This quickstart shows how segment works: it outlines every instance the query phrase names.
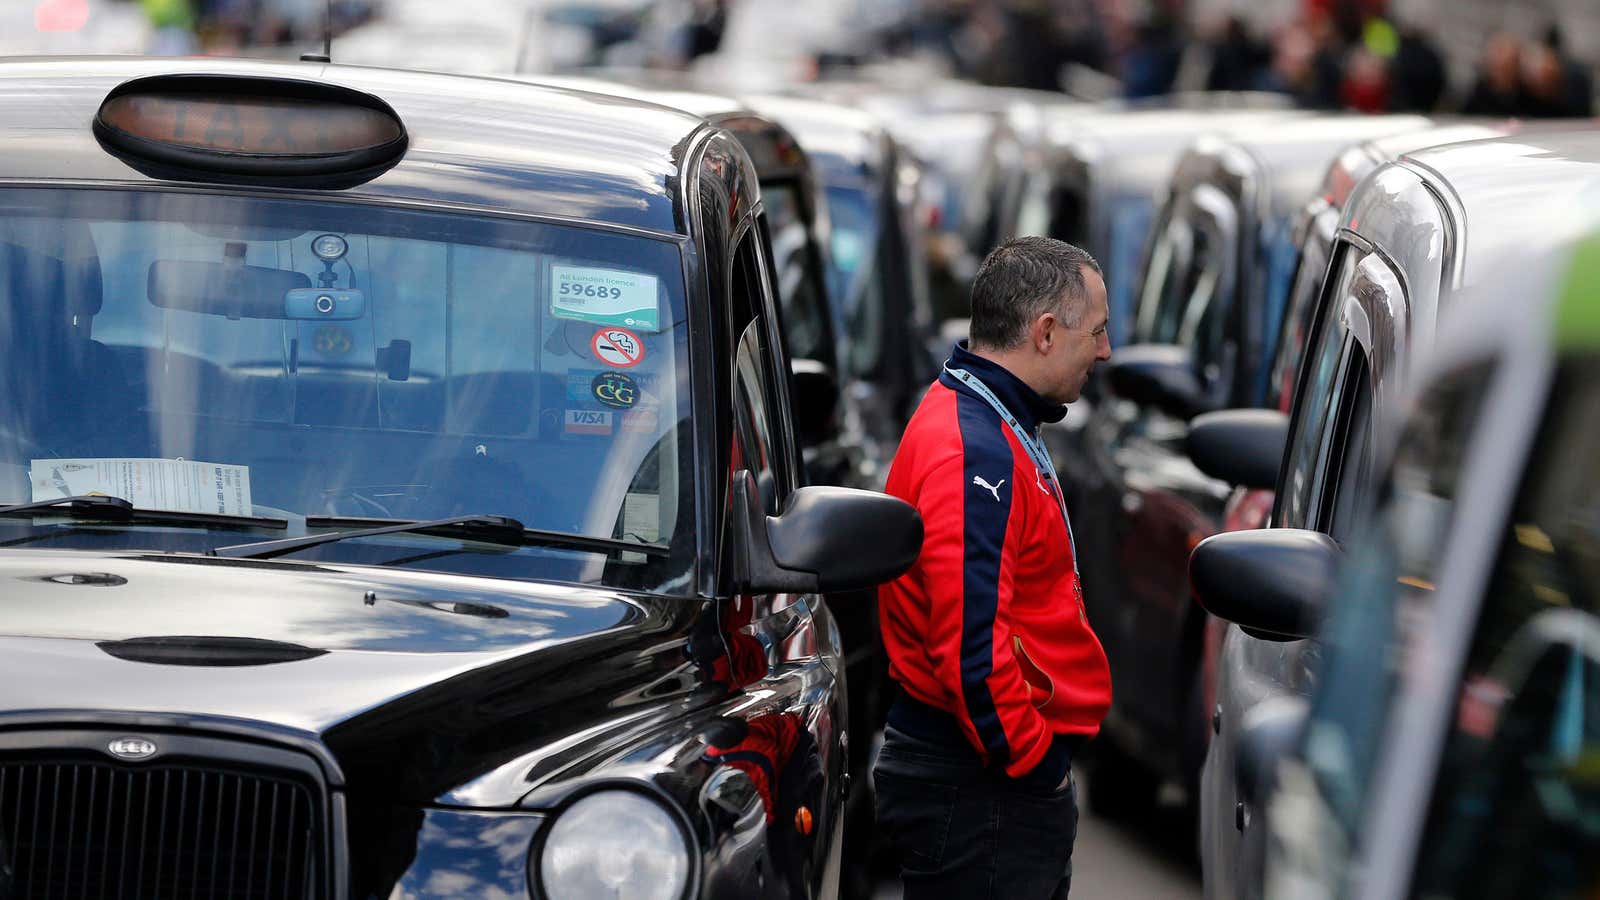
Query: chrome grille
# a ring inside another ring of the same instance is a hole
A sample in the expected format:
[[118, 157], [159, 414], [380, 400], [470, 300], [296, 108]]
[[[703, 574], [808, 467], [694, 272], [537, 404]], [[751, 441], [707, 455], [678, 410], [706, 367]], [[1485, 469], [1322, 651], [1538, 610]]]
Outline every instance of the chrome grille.
[[210, 761], [166, 760], [139, 765], [71, 755], [52, 759], [30, 754], [30, 758], [0, 758], [0, 897], [22, 900], [79, 900], [83, 898], [151, 898], [157, 900], [312, 898], [325, 896], [327, 854], [326, 819], [321, 786], [297, 773], [217, 766]]

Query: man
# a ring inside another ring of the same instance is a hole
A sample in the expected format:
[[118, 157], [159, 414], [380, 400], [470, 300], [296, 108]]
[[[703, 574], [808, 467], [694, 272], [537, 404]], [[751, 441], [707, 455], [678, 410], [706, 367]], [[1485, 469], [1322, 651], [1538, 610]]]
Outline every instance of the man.
[[1057, 240], [1024, 236], [996, 248], [979, 268], [972, 290], [970, 346], [958, 345], [911, 420], [891, 468], [887, 490], [918, 508], [926, 526], [923, 550], [912, 570], [879, 591], [881, 630], [893, 677], [900, 686], [874, 772], [879, 828], [899, 858], [906, 900], [933, 898], [1065, 898], [1077, 816], [1070, 766], [1076, 749], [1097, 732], [1111, 699], [1107, 659], [1085, 616], [1065, 506], [1037, 428], [1065, 416], [1065, 404], [1076, 400], [1095, 362], [1110, 358], [1106, 290], [1098, 264], [1086, 252]]

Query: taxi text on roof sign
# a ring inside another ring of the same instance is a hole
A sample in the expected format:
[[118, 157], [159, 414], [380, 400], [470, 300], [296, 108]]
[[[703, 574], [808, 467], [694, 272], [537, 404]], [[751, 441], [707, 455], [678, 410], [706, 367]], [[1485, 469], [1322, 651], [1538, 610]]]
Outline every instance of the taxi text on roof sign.
[[170, 75], [136, 79], [120, 85], [105, 98], [94, 120], [94, 131], [107, 149], [137, 168], [156, 167], [160, 178], [205, 181], [255, 181], [341, 187], [367, 180], [399, 160], [407, 147], [407, 134], [398, 117], [388, 105], [373, 95], [330, 84], [289, 79], [210, 75]]

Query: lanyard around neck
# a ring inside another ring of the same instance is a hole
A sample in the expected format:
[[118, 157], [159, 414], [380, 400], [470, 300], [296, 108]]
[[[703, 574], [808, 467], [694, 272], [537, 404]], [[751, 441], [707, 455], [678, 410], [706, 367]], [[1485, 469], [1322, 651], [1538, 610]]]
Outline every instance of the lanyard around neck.
[[943, 370], [961, 382], [989, 404], [1014, 433], [1033, 463], [1042, 481], [1048, 483], [1048, 491], [1053, 494], [1067, 531], [1074, 572], [1074, 593], [1081, 621], [1088, 623], [1083, 597], [1081, 574], [1078, 563], [1075, 539], [1064, 499], [1064, 493], [1057, 478], [1055, 469], [1047, 448], [1037, 434], [1029, 434], [1021, 425], [1017, 418], [981, 380], [967, 370], [946, 365]]
[[961, 382], [989, 404], [1014, 433], [1033, 463], [1041, 479], [1048, 483], [1060, 510], [1068, 531], [1069, 538], [1074, 544], [1074, 564], [1076, 569], [1076, 554], [1070, 519], [1065, 506], [1064, 495], [1056, 475], [1056, 471], [1046, 446], [1036, 433], [1030, 434], [1022, 426], [1018, 419], [990, 389], [976, 376], [963, 368], [953, 368], [947, 365], [944, 371]]

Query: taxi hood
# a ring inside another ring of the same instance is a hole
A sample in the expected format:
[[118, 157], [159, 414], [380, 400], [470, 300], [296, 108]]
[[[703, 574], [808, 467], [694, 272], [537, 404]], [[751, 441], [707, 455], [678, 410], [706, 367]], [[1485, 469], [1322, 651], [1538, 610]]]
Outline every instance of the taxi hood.
[[562, 650], [561, 655], [635, 631], [670, 604], [584, 587], [367, 568], [152, 554], [110, 554], [10, 550], [0, 553], [0, 715], [25, 710], [127, 710], [250, 719], [317, 735], [366, 712], [444, 682]]

